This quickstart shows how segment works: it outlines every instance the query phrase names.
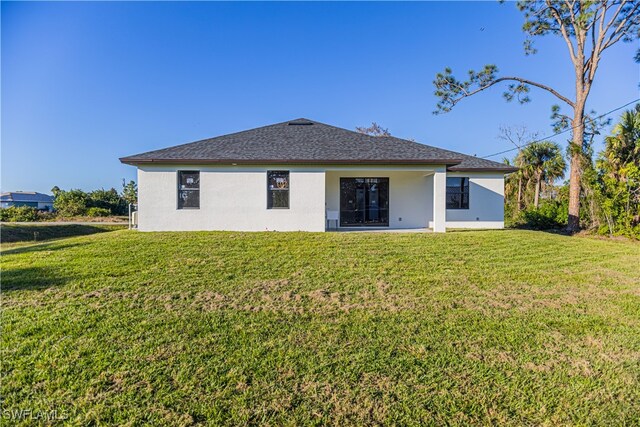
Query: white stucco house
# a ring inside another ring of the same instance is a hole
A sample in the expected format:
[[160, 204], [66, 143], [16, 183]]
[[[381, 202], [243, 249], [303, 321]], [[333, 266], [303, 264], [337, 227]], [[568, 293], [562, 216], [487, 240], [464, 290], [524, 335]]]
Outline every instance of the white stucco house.
[[506, 165], [394, 137], [374, 137], [306, 119], [298, 119], [122, 158], [121, 162], [138, 167], [138, 229], [143, 231], [214, 230], [256, 231], [323, 231], [333, 229], [405, 229], [430, 228], [436, 232], [443, 232], [448, 228], [503, 228], [504, 175], [516, 169]]

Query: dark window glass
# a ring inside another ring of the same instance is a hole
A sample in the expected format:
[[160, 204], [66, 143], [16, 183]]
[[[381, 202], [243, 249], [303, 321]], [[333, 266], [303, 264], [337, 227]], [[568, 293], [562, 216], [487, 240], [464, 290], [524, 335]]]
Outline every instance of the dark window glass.
[[289, 171], [267, 171], [268, 189], [267, 209], [280, 208], [289, 208]]
[[340, 178], [340, 225], [344, 227], [348, 226], [389, 226], [389, 178]]
[[446, 183], [446, 209], [469, 209], [469, 178], [448, 177]]
[[178, 209], [196, 209], [200, 207], [199, 189], [200, 189], [200, 171], [178, 171]]

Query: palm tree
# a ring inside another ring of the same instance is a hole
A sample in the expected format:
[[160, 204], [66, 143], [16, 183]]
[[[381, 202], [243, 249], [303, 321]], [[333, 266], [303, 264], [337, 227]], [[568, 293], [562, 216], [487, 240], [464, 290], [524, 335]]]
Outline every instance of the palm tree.
[[521, 155], [522, 168], [525, 174], [533, 178], [535, 186], [534, 206], [537, 209], [539, 205], [539, 200], [541, 188], [543, 182], [551, 184], [558, 178], [563, 178], [566, 167], [566, 163], [562, 155], [560, 146], [554, 142], [548, 141], [531, 143], [522, 150]]
[[517, 202], [518, 210], [522, 210], [524, 206], [524, 199], [523, 201], [524, 193], [524, 188], [523, 188], [530, 179], [529, 171], [523, 157], [521, 150], [514, 160], [514, 165], [519, 168], [517, 173], [518, 181], [518, 187]]
[[526, 166], [523, 164], [521, 152], [519, 152], [517, 156], [511, 161], [505, 157], [502, 162], [510, 166], [514, 166], [518, 168], [518, 171], [512, 173], [505, 179], [505, 194], [510, 196], [515, 193], [517, 193], [515, 207], [515, 212], [520, 212], [523, 208], [523, 202], [524, 190], [529, 179]]
[[[640, 186], [637, 176], [637, 167], [640, 163], [640, 104], [637, 104], [634, 110], [629, 110], [623, 113], [619, 121], [614, 128], [612, 135], [605, 138], [605, 149], [600, 153], [596, 163], [602, 174], [610, 179], [601, 179], [601, 184], [609, 206], [603, 213], [608, 223], [610, 232], [614, 229], [614, 223], [618, 221], [625, 223], [624, 227], [629, 229], [635, 224], [640, 223]], [[615, 205], [624, 211], [615, 214], [610, 211], [615, 211]]]
[[620, 169], [626, 165], [631, 163], [640, 164], [640, 103], [634, 109], [624, 112], [619, 123], [614, 127], [613, 136], [609, 136], [605, 138], [605, 149], [601, 154], [601, 163], [616, 179], [620, 180]]

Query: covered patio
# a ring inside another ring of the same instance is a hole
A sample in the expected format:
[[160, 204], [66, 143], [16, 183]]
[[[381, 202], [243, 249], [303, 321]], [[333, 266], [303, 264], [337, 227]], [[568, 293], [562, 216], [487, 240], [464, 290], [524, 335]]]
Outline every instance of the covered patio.
[[444, 232], [446, 216], [446, 172], [444, 166], [425, 167], [421, 166], [411, 168], [404, 167], [365, 168], [343, 167], [328, 168], [325, 173], [325, 202], [327, 214], [326, 230], [355, 231], [399, 231], [422, 232], [429, 231]]

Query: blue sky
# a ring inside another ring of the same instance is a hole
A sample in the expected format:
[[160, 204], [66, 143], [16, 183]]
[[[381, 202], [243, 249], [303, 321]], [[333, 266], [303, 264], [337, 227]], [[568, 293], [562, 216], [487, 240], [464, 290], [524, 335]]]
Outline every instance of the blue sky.
[[[556, 99], [543, 92], [532, 90], [532, 102], [523, 106], [503, 101], [499, 87], [464, 101], [447, 115], [434, 115], [433, 77], [447, 65], [459, 74], [488, 63], [496, 63], [504, 75], [518, 75], [548, 84], [573, 97], [572, 69], [563, 41], [552, 37], [538, 41], [539, 54], [527, 58], [523, 53], [522, 17], [513, 3], [482, 2], [374, 3], [1, 3], [2, 190], [32, 190], [47, 192], [54, 186], [85, 189], [120, 187], [121, 179], [135, 179], [135, 168], [118, 163], [119, 157], [300, 117], [305, 117], [350, 129], [376, 121], [397, 136], [480, 156], [512, 147], [497, 138], [499, 125], [527, 125], [530, 130], [551, 135], [550, 108]], [[639, 66], [632, 60], [637, 44], [623, 44], [606, 51], [588, 107], [603, 113], [638, 97]]]

